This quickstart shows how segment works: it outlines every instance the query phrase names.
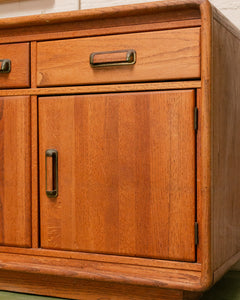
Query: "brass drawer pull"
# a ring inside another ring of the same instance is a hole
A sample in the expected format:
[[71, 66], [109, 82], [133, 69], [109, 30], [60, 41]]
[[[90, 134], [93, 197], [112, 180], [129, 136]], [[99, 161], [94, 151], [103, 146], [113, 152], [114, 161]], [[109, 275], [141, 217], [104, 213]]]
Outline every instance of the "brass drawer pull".
[[100, 67], [117, 66], [132, 65], [136, 63], [136, 51], [131, 49], [131, 50], [112, 51], [108, 52], [96, 52], [91, 54], [90, 57], [90, 63], [92, 67]]
[[[58, 195], [58, 151], [54, 149], [47, 149], [45, 153], [45, 159], [46, 177], [46, 193], [49, 198], [56, 198]], [[48, 173], [47, 160], [48, 156], [52, 158], [52, 190], [48, 190], [48, 176], [47, 178]]]
[[2, 59], [4, 60], [0, 60], [1, 65], [0, 69], [0, 73], [10, 73], [11, 71], [11, 60], [7, 59]]

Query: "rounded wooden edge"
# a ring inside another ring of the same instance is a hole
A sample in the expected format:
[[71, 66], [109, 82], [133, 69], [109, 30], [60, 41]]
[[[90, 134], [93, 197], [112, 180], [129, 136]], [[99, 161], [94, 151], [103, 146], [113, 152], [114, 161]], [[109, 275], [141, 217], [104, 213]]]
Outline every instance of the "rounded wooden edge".
[[211, 237], [212, 233], [211, 224], [211, 186], [212, 188], [211, 179], [211, 165], [212, 161], [211, 154], [211, 119], [212, 79], [211, 71], [212, 73], [212, 6], [208, 0], [204, 0], [200, 6], [202, 20], [201, 41], [201, 65], [202, 87], [202, 109], [201, 122], [202, 126], [201, 131], [201, 151], [202, 155], [201, 164], [201, 197], [202, 209], [201, 213], [202, 219], [201, 237], [200, 241], [201, 245], [202, 264], [201, 285], [201, 291], [204, 291], [210, 288], [213, 284], [212, 257], [211, 258], [212, 252]]
[[139, 16], [145, 14], [152, 14], [157, 13], [163, 11], [181, 9], [194, 8], [199, 9], [199, 6], [206, 0], [165, 0], [163, 1], [128, 5], [124, 5], [112, 7], [100, 8], [95, 9], [79, 10], [67, 12], [53, 13], [41, 15], [26, 16], [22, 17], [6, 18], [0, 20], [0, 29], [13, 28], [17, 28], [27, 26], [44, 25], [48, 25], [52, 24], [74, 22], [79, 21], [99, 19], [103, 19], [128, 16], [126, 17], [135, 16]]
[[201, 291], [202, 287], [200, 281], [202, 272], [198, 271], [185, 270], [138, 266], [125, 264], [119, 264], [104, 262], [93, 262], [81, 260], [59, 258], [47, 257], [40, 257], [23, 255], [5, 254], [0, 254], [0, 271], [19, 272], [30, 274], [38, 274], [56, 276], [64, 278], [68, 278], [99, 281], [106, 282], [113, 282], [121, 284], [135, 285], [153, 287], [184, 290], [193, 291]]

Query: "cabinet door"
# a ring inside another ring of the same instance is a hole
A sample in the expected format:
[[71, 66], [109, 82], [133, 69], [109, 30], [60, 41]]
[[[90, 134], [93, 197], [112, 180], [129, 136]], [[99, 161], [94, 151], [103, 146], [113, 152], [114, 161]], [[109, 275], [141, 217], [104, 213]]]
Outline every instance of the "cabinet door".
[[[193, 90], [183, 91], [151, 92], [51, 97], [39, 98], [40, 193], [41, 235], [41, 247], [46, 248], [121, 255], [189, 261], [195, 261], [194, 231], [195, 211], [195, 143], [194, 118], [195, 94]], [[58, 196], [54, 198], [47, 198], [45, 183], [47, 174], [49, 190], [52, 178], [51, 161], [45, 165], [45, 154], [48, 149], [58, 150]]]
[[31, 214], [30, 181], [31, 177], [30, 160], [30, 97], [0, 97], [0, 245], [12, 246], [31, 247]]

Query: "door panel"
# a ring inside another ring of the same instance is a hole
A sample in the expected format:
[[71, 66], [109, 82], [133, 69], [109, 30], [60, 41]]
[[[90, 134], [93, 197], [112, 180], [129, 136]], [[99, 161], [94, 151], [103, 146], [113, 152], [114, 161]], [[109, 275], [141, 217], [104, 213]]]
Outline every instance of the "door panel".
[[31, 183], [30, 154], [30, 97], [0, 97], [0, 245], [9, 246], [31, 247], [31, 208], [30, 187]]
[[[70, 96], [39, 98], [40, 193], [41, 233], [41, 247], [53, 249], [73, 250], [89, 252], [190, 261], [195, 261], [194, 231], [195, 209], [195, 136], [193, 124], [195, 97], [194, 90], [188, 91], [176, 91]], [[59, 189], [57, 198], [47, 198], [45, 188], [45, 153], [46, 149], [56, 149], [58, 153], [58, 177]]]

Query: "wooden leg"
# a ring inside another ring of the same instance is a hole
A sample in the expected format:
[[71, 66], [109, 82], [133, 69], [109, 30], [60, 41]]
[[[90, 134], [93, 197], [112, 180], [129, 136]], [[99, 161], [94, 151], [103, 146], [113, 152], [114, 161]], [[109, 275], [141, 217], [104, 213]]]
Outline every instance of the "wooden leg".
[[86, 280], [82, 280], [57, 276], [45, 276], [37, 274], [32, 274], [16, 272], [2, 271], [0, 273], [0, 290], [49, 296], [67, 298], [67, 299], [88, 300], [146, 300], [194, 300], [198, 299], [196, 294], [181, 291], [140, 286], [126, 285], [114, 283], [101, 282]]

